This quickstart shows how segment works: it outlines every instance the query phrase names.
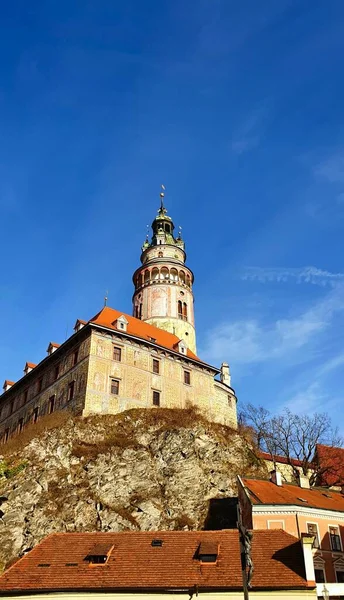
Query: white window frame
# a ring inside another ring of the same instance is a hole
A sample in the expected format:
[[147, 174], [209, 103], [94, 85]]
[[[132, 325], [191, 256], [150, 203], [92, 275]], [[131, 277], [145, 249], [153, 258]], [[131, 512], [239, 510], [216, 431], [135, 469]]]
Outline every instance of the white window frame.
[[269, 530], [271, 530], [270, 525], [270, 523], [282, 523], [283, 525], [283, 530], [286, 531], [285, 527], [285, 523], [284, 519], [269, 519], [271, 520], [267, 520], [267, 525]]
[[319, 544], [319, 546], [313, 546], [315, 550], [316, 549], [321, 549], [321, 540], [319, 532], [319, 527], [317, 522], [310, 522], [306, 521], [307, 533], [309, 533], [308, 529], [308, 525], [315, 525], [317, 530], [317, 536]]
[[[343, 552], [343, 545], [341, 536], [340, 527], [338, 524], [328, 524], [328, 532], [329, 536], [330, 548], [331, 552]], [[339, 550], [335, 550], [332, 548], [331, 539], [330, 528], [337, 528], [338, 532], [339, 539], [340, 541], [340, 545], [341, 549]]]

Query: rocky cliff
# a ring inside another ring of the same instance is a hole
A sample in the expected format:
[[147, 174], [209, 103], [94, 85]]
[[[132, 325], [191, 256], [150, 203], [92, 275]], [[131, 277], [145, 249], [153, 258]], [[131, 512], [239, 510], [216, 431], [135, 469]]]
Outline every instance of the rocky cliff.
[[209, 520], [211, 505], [223, 499], [236, 496], [235, 474], [262, 475], [265, 468], [256, 457], [253, 449], [237, 432], [227, 427], [208, 422], [193, 410], [142, 409], [129, 411], [116, 416], [94, 416], [83, 420], [61, 412], [46, 418], [26, 431], [20, 439], [14, 440], [4, 447], [0, 463], [0, 563], [2, 567], [31, 548], [49, 533], [59, 531], [118, 531], [128, 529], [155, 530], [163, 529], [204, 528]]

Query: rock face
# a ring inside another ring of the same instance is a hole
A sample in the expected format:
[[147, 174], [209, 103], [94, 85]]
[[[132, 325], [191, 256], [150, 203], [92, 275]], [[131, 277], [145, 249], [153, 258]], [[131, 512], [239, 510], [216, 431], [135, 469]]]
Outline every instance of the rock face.
[[236, 496], [236, 474], [263, 475], [265, 468], [256, 457], [254, 451], [237, 432], [226, 427], [208, 422], [192, 410], [143, 409], [129, 411], [116, 416], [105, 415], [79, 419], [64, 415], [59, 423], [42, 423], [39, 436], [33, 426], [28, 436], [4, 449], [2, 476], [0, 471], [0, 563], [2, 567], [31, 548], [50, 533], [65, 531], [118, 531], [122, 530], [199, 529], [204, 528], [212, 500]]

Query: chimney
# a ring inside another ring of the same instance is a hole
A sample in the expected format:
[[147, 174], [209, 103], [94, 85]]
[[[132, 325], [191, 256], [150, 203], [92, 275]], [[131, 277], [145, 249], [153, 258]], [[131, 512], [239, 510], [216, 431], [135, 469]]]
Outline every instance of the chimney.
[[299, 486], [302, 488], [306, 489], [310, 489], [310, 485], [309, 478], [306, 476], [301, 472], [299, 474]]
[[47, 349], [48, 356], [49, 355], [51, 355], [60, 345], [56, 343], [52, 342], [51, 341]]
[[306, 577], [307, 582], [315, 582], [315, 575], [313, 557], [312, 549], [315, 537], [316, 536], [310, 534], [302, 533], [301, 536], [301, 540], [304, 558], [305, 571]]
[[270, 481], [276, 485], [278, 486], [282, 486], [282, 475], [279, 471], [275, 470], [272, 470], [270, 473]]
[[12, 386], [14, 383], [14, 382], [9, 380], [5, 380], [3, 386], [3, 391], [5, 392], [9, 390]]
[[228, 386], [232, 385], [231, 384], [231, 380], [230, 371], [228, 363], [223, 362], [221, 365], [220, 374], [220, 378], [221, 382]]

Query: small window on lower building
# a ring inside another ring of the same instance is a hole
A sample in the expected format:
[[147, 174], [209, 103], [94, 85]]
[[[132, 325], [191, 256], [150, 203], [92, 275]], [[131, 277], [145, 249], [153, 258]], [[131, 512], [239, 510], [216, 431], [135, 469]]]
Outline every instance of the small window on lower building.
[[19, 419], [17, 427], [17, 432], [20, 433], [21, 433], [23, 429], [24, 421], [22, 417], [21, 419]]
[[153, 369], [153, 373], [158, 374], [159, 374], [160, 370], [160, 367], [159, 360], [155, 359], [153, 359], [152, 364]]
[[6, 443], [9, 439], [10, 434], [9, 432], [9, 428], [7, 428], [4, 433], [4, 442]]
[[74, 398], [75, 386], [75, 382], [73, 381], [69, 383], [68, 388], [68, 402], [72, 400]]
[[27, 402], [28, 398], [28, 390], [27, 388], [24, 392], [23, 397], [23, 404], [25, 404]]
[[324, 569], [318, 569], [320, 568], [316, 569], [315, 570], [315, 579], [316, 583], [325, 583], [325, 574]]
[[153, 391], [153, 405], [156, 406], [160, 406], [160, 392], [158, 391]]
[[336, 578], [338, 583], [344, 583], [344, 571], [337, 571], [336, 569]]
[[75, 350], [73, 354], [72, 364], [74, 367], [77, 363], [78, 361], [78, 357], [79, 351], [77, 348], [76, 352]]
[[120, 394], [119, 393], [119, 381], [115, 379], [111, 379], [111, 394], [116, 395]]
[[313, 545], [314, 548], [319, 548], [320, 546], [318, 532], [317, 524], [315, 523], [307, 523], [307, 529], [308, 533], [315, 536], [314, 542]]
[[339, 528], [336, 526], [331, 526], [329, 529], [330, 536], [331, 548], [334, 551], [338, 551], [340, 552], [342, 550], [341, 545], [341, 541], [340, 537]]
[[191, 383], [191, 375], [189, 371], [184, 371], [184, 383], [190, 385]]
[[52, 414], [54, 412], [55, 404], [55, 395], [54, 395], [49, 398], [49, 414]]

